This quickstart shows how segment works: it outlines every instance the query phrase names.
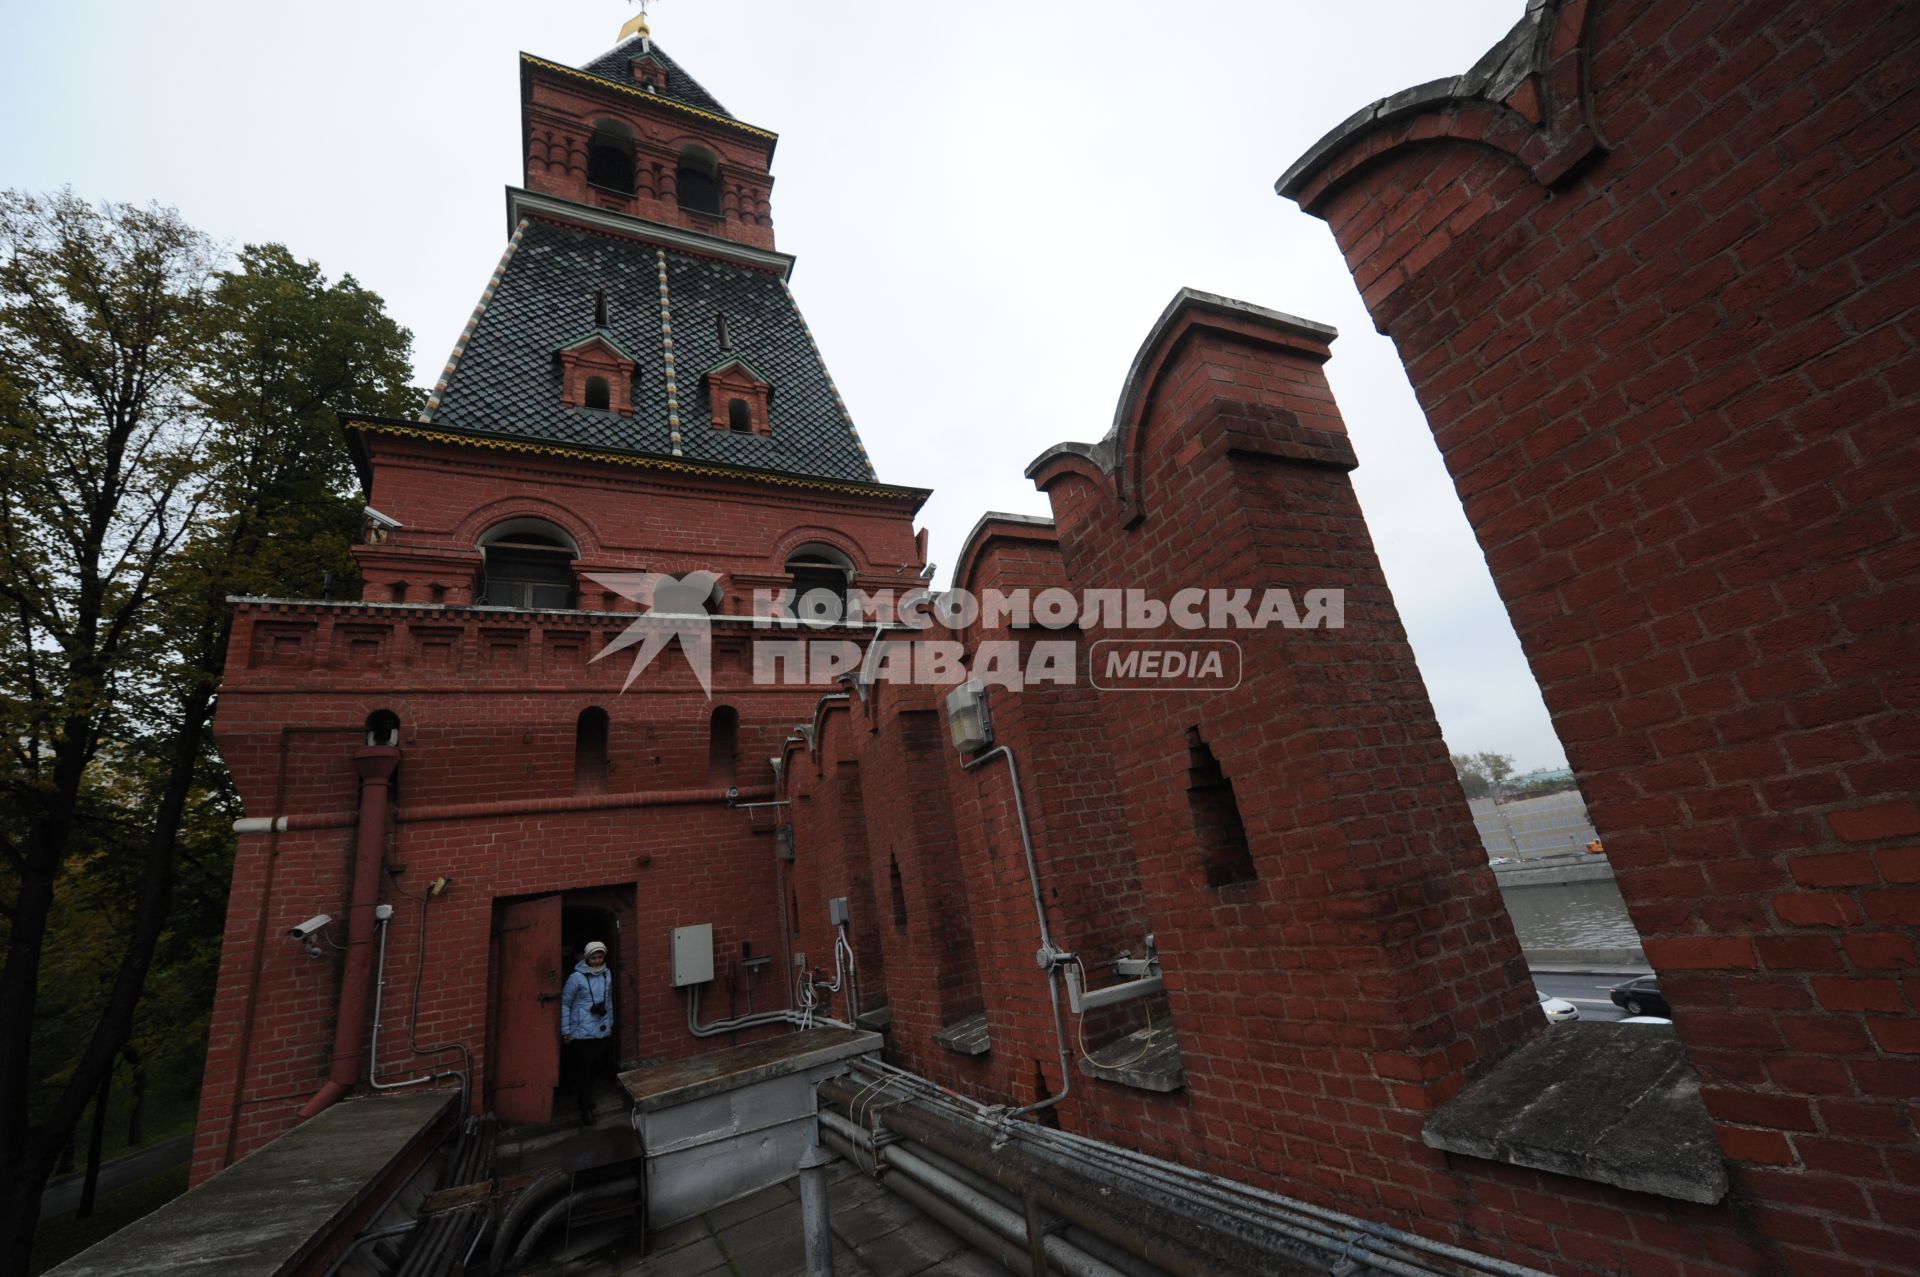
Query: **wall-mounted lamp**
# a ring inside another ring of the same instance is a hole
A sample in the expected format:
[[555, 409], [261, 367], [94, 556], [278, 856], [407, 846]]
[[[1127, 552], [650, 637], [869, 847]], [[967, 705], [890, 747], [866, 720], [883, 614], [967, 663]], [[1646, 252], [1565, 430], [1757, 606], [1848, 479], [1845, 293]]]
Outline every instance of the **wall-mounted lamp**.
[[961, 753], [971, 753], [994, 744], [994, 733], [984, 684], [979, 679], [971, 679], [957, 686], [946, 698], [946, 707], [952, 744]]

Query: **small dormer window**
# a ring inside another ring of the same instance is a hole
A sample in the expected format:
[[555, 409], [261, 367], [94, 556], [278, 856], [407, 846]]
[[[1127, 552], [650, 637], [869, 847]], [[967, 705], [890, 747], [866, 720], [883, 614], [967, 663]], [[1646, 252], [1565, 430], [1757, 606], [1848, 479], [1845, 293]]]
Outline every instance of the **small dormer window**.
[[741, 357], [733, 356], [701, 374], [709, 395], [711, 424], [715, 430], [764, 435], [771, 433], [769, 414], [773, 389], [770, 382]]
[[[632, 416], [637, 362], [615, 340], [609, 330], [596, 328], [553, 352], [561, 365], [561, 400], [564, 406], [614, 412], [624, 416]], [[604, 298], [599, 298], [598, 305], [604, 308]], [[601, 308], [595, 318], [605, 317]]]
[[667, 73], [663, 65], [652, 55], [632, 60], [631, 66], [633, 77], [636, 83], [650, 90], [662, 92], [666, 90], [668, 81]]

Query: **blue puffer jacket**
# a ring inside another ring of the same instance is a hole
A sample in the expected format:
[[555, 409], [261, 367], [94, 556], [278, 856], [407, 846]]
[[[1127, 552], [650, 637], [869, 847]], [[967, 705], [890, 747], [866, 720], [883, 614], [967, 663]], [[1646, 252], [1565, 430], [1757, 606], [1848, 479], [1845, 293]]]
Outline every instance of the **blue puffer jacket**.
[[[601, 1039], [610, 1035], [613, 1025], [612, 979], [610, 968], [594, 970], [583, 960], [578, 962], [564, 985], [562, 1000], [562, 1034], [575, 1039]], [[590, 1008], [603, 1001], [602, 1014], [595, 1016]]]

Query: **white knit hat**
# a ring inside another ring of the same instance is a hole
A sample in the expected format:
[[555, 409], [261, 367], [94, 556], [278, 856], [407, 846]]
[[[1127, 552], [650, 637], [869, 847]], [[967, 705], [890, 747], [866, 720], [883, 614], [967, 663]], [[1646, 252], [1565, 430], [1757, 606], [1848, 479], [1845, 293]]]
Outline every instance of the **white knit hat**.
[[607, 954], [607, 946], [601, 941], [596, 940], [590, 942], [586, 945], [583, 957], [590, 957], [597, 952], [603, 954]]

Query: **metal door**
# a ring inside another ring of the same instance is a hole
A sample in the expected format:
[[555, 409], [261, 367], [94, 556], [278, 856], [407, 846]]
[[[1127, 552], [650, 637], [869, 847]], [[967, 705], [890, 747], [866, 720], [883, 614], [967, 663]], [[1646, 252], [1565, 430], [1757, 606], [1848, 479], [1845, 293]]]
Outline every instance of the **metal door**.
[[501, 1120], [545, 1124], [551, 1121], [553, 1091], [559, 1080], [561, 969], [561, 898], [556, 894], [501, 906], [497, 933], [500, 956], [495, 1012], [496, 1035], [492, 1108]]

